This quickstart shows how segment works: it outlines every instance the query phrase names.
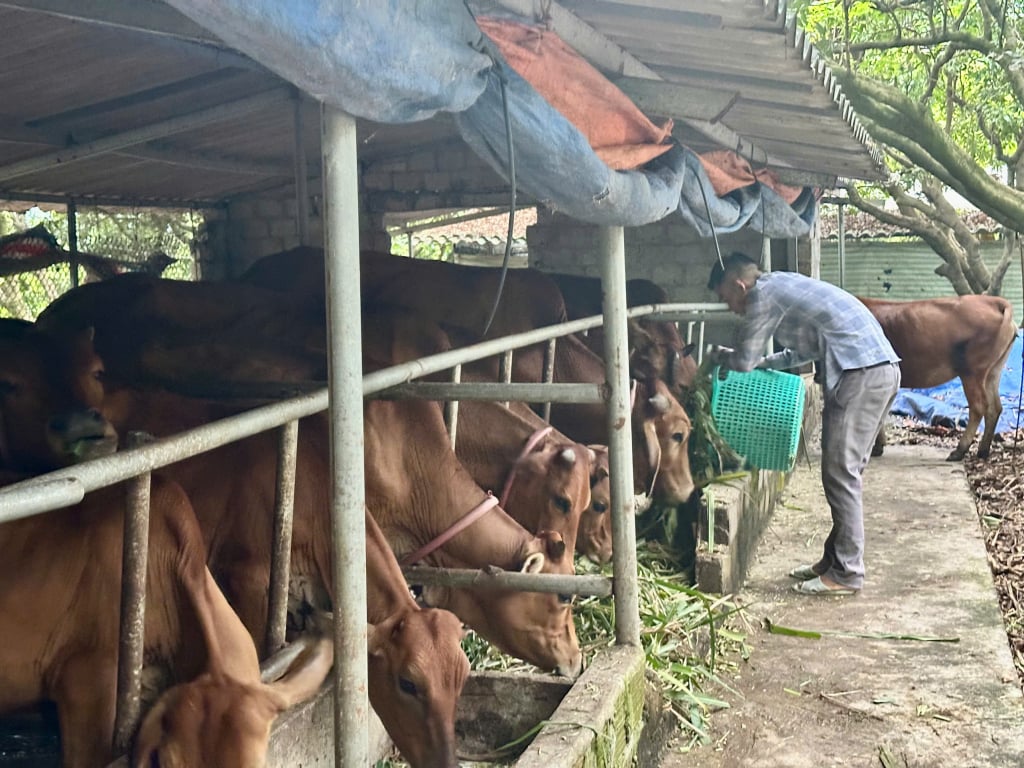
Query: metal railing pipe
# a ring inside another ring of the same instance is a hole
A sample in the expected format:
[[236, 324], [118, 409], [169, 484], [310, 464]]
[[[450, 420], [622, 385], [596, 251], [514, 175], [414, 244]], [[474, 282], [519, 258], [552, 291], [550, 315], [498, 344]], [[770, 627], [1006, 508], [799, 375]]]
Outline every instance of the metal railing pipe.
[[84, 493], [134, 477], [141, 474], [318, 412], [327, 409], [327, 389], [298, 398], [258, 408], [186, 431], [172, 437], [162, 438], [146, 445], [119, 451], [113, 455], [75, 465], [10, 485], [0, 490], [0, 523], [80, 502]]
[[292, 538], [299, 421], [291, 421], [279, 428], [271, 563], [266, 634], [264, 640], [264, 651], [267, 656], [276, 652], [285, 644]]
[[595, 575], [548, 574], [525, 573], [499, 570], [455, 569], [435, 568], [424, 566], [411, 566], [402, 569], [407, 581], [411, 585], [531, 591], [571, 595], [606, 597], [613, 593], [612, 580], [605, 576]]
[[117, 695], [113, 747], [116, 755], [129, 749], [141, 715], [141, 679], [144, 655], [146, 593], [151, 485], [151, 474], [147, 472], [131, 480], [126, 487], [126, 505], [123, 530], [121, 590], [120, 601], [119, 651], [117, 665]]
[[546, 401], [564, 403], [593, 403], [604, 402], [606, 398], [606, 385], [590, 383], [564, 384], [468, 382], [458, 383], [434, 382], [416, 382], [398, 385], [375, 393], [372, 397], [376, 399], [400, 399], [409, 398], [433, 400], [456, 400], [493, 401], [505, 399], [512, 401], [532, 403]]

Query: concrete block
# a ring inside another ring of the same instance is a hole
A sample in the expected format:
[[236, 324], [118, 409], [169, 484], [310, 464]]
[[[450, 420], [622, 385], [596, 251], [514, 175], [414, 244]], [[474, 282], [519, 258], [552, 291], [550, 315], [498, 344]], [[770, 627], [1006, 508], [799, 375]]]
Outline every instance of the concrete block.
[[590, 666], [568, 692], [546, 725], [514, 764], [518, 768], [588, 768], [600, 766], [629, 766], [633, 764], [642, 734], [646, 685], [645, 676], [645, 658], [641, 649], [630, 646], [616, 646], [598, 654]]

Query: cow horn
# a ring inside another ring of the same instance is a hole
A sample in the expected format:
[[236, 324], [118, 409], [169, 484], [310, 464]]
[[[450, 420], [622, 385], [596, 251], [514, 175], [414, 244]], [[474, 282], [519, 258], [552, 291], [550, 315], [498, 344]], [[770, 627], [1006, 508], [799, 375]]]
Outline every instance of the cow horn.
[[651, 396], [648, 400], [649, 403], [654, 410], [659, 413], [666, 413], [670, 408], [670, 404], [668, 399], [663, 393], [659, 393]]
[[570, 466], [575, 465], [577, 457], [575, 451], [572, 447], [565, 447], [559, 454], [559, 458], [565, 463]]

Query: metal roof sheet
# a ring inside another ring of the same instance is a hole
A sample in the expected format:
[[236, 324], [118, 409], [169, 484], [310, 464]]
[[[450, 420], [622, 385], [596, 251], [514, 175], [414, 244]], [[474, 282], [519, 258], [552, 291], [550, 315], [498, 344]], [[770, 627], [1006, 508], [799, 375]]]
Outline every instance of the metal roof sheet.
[[[108, 204], [212, 205], [242, 193], [292, 185], [295, 105], [299, 105], [311, 174], [318, 174], [319, 105], [252, 60], [222, 45], [217, 38], [158, 0], [0, 0], [0, 27], [6, 31], [0, 62], [0, 198], [75, 199]], [[870, 178], [879, 174], [878, 155], [833, 83], [779, 6], [759, 0], [563, 0], [560, 4], [526, 0], [473, 3], [475, 11], [499, 9], [532, 15], [543, 8], [559, 35], [617, 81], [648, 115], [675, 118], [678, 138], [697, 152], [717, 147], [737, 150], [757, 166], [771, 165], [789, 182], [828, 186], [839, 177]], [[448, 116], [420, 123], [390, 126], [359, 121], [360, 154], [368, 160], [407, 155], [413, 149], [440, 142], [462, 143]]]

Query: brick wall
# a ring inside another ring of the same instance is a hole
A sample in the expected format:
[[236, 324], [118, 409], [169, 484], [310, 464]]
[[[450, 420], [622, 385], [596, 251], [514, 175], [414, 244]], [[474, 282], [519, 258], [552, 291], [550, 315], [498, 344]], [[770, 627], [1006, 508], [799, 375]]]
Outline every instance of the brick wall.
[[[625, 228], [626, 278], [646, 278], [663, 287], [673, 302], [706, 302], [717, 300], [706, 289], [708, 275], [715, 258], [715, 247], [713, 239], [703, 239], [678, 217], [670, 216], [661, 221], [643, 227]], [[600, 276], [600, 262], [596, 256], [598, 230], [596, 226], [575, 221], [564, 216], [542, 212], [538, 214], [538, 223], [527, 230], [531, 266], [545, 271]], [[723, 255], [735, 250], [741, 250], [757, 258], [761, 249], [761, 235], [753, 230], [745, 229], [737, 233], [720, 235], [718, 239]]]

